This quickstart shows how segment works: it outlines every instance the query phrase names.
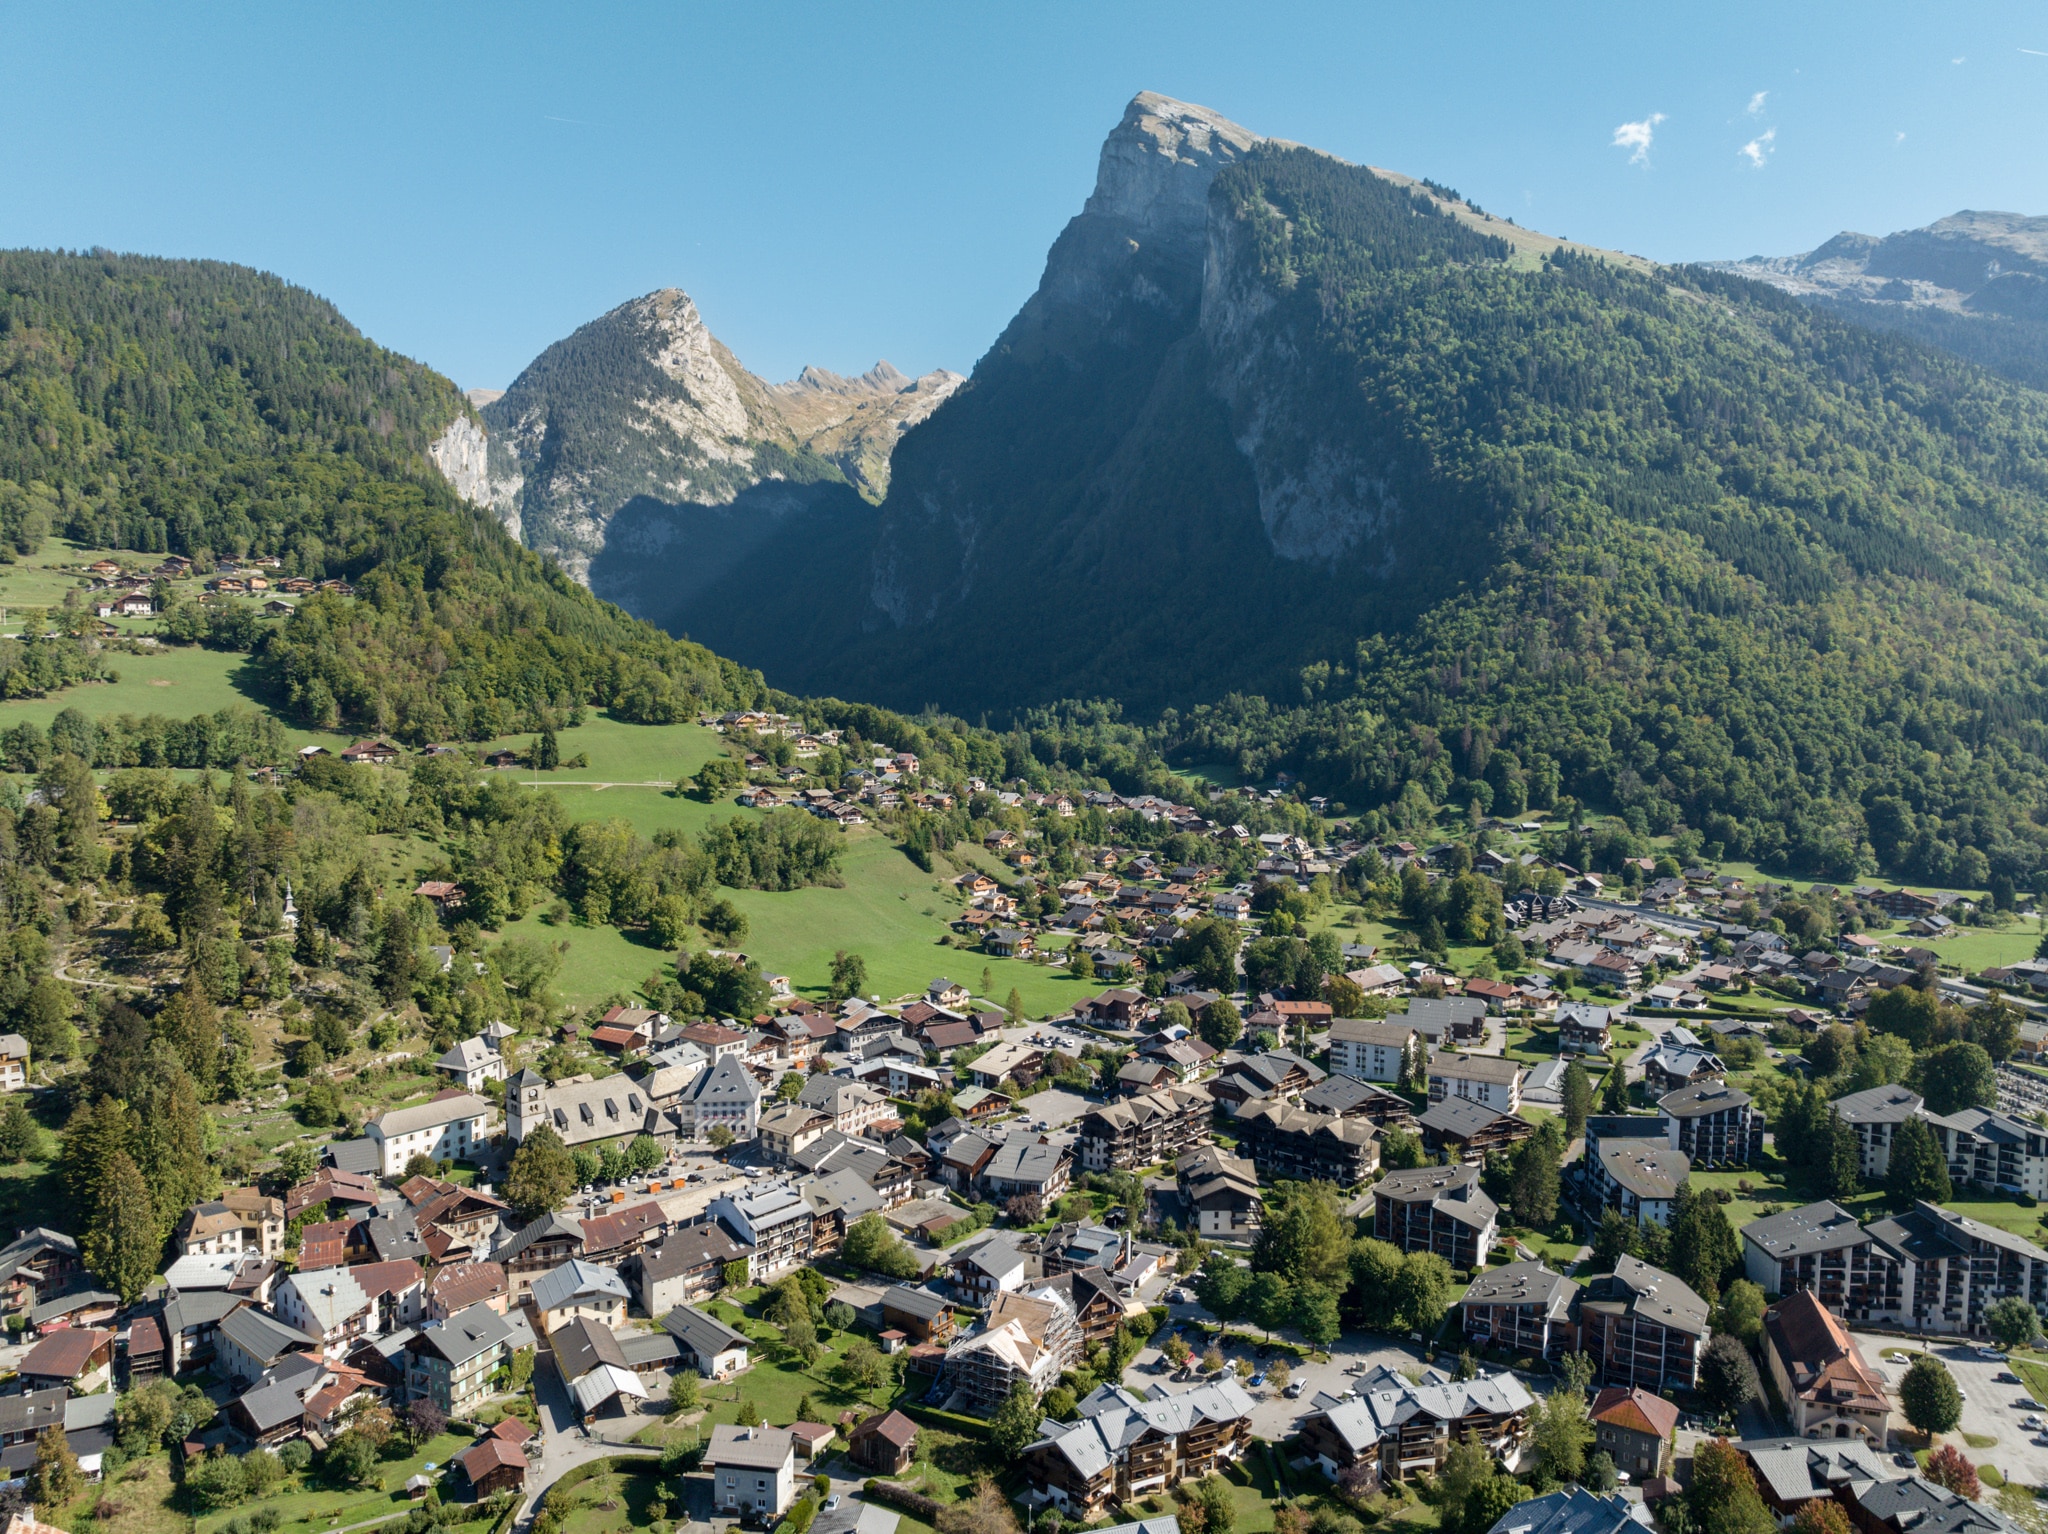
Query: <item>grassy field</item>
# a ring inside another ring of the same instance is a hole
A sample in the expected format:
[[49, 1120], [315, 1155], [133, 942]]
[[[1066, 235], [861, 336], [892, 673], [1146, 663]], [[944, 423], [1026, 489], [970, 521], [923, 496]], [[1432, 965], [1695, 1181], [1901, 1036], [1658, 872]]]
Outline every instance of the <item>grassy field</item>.
[[2033, 921], [2016, 921], [2004, 928], [1959, 928], [1932, 944], [1943, 965], [1955, 965], [1967, 974], [1974, 974], [1986, 968], [2014, 963], [2033, 956], [2042, 934]]
[[[587, 768], [562, 768], [548, 774], [519, 769], [519, 780], [529, 782], [607, 781], [672, 783], [693, 773], [722, 748], [725, 739], [716, 732], [693, 723], [645, 725], [622, 722], [599, 710], [588, 717], [583, 725], [560, 732], [559, 739], [563, 757], [587, 756]], [[530, 733], [504, 737], [477, 747], [482, 754], [505, 748], [523, 752], [535, 739]]]
[[167, 1455], [155, 1454], [127, 1466], [119, 1477], [97, 1486], [89, 1486], [82, 1497], [60, 1509], [38, 1508], [36, 1514], [64, 1529], [95, 1534], [190, 1534], [192, 1522], [172, 1505], [174, 1492]]
[[438, 1469], [475, 1441], [470, 1435], [448, 1433], [436, 1437], [412, 1456], [380, 1462], [378, 1473], [385, 1488], [317, 1489], [290, 1486], [260, 1501], [200, 1516], [190, 1524], [194, 1534], [211, 1534], [237, 1516], [246, 1517], [252, 1505], [275, 1509], [283, 1520], [278, 1534], [307, 1534], [403, 1513], [416, 1504], [402, 1489], [405, 1481], [431, 1464]]

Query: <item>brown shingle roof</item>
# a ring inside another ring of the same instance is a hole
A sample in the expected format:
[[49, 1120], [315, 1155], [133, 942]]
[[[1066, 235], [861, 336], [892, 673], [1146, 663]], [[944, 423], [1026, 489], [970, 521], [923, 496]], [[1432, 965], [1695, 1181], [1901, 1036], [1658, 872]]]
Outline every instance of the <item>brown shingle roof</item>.
[[879, 1416], [870, 1418], [855, 1427], [852, 1437], [879, 1435], [899, 1449], [909, 1447], [914, 1441], [918, 1430], [917, 1425], [900, 1411], [891, 1410]]
[[114, 1332], [96, 1328], [65, 1328], [44, 1336], [20, 1363], [19, 1370], [24, 1375], [51, 1378], [75, 1379], [87, 1369], [93, 1354], [112, 1340]]

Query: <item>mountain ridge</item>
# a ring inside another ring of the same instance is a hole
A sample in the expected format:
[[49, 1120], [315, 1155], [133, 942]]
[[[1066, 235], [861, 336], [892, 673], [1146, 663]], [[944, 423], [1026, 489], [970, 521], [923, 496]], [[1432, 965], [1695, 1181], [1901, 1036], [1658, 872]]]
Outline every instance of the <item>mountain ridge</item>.
[[1962, 210], [1926, 226], [1879, 236], [1844, 230], [1807, 252], [1781, 257], [1758, 256], [1703, 264], [1764, 282], [1805, 301], [1823, 305], [1861, 324], [1906, 334], [2036, 388], [2048, 388], [2048, 217], [1984, 210]]
[[1409, 794], [1518, 808], [1562, 791], [1665, 827], [1692, 826], [1720, 854], [1847, 876], [1868, 861], [1925, 879], [2037, 864], [2048, 841], [2033, 798], [2048, 737], [2048, 400], [1917, 343], [1854, 324], [1741, 276], [1588, 251], [1492, 220], [1451, 191], [1218, 126], [1218, 114], [1140, 96], [1106, 140], [1096, 193], [1053, 241], [1042, 280], [954, 398], [898, 447], [889, 494], [870, 518], [797, 513], [714, 583], [648, 617], [744, 660], [791, 690], [994, 715], [1078, 752], [1148, 749], [1187, 765], [1232, 761], [1249, 778], [1283, 767], [1347, 803], [1389, 805]]

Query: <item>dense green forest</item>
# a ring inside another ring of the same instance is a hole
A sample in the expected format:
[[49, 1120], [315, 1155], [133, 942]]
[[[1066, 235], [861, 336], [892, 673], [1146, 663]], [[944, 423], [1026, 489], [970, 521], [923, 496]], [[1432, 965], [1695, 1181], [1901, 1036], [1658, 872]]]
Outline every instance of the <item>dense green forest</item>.
[[[285, 573], [355, 581], [362, 598], [310, 600], [269, 640], [245, 630], [281, 708], [304, 723], [388, 731], [408, 741], [491, 737], [591, 703], [629, 719], [664, 722], [760, 699], [762, 686], [752, 673], [625, 617], [514, 544], [490, 516], [463, 505], [425, 459], [425, 445], [468, 407], [445, 377], [367, 341], [327, 302], [265, 274], [221, 263], [93, 254], [0, 251], [0, 547], [28, 553], [53, 531], [90, 545], [187, 554], [201, 566], [259, 553], [279, 556]], [[34, 682], [33, 657], [0, 647], [0, 672]]]
[[[2048, 674], [2048, 398], [1940, 352], [1724, 274], [1676, 267], [1648, 272], [1565, 252], [1534, 267], [1402, 186], [1314, 152], [1266, 145], [1220, 173], [1211, 191], [1207, 297], [1128, 298], [1107, 323], [1085, 306], [1059, 312], [1079, 262], [1106, 285], [1118, 272], [1071, 228], [1053, 252], [1045, 285], [977, 370], [974, 386], [903, 443], [878, 537], [853, 550], [811, 531], [760, 556], [820, 599], [766, 635], [711, 613], [691, 631], [789, 685], [1012, 716], [1055, 756], [1230, 765], [1252, 780], [1284, 768], [1355, 810], [1448, 801], [1514, 810], [1570, 795], [1660, 832], [1686, 825], [1721, 855], [1839, 877], [1874, 867], [1923, 881], [1979, 883], [1993, 870], [2029, 885], [2044, 871]], [[1380, 517], [1331, 558], [1279, 559], [1262, 529], [1259, 478], [1304, 481], [1345, 462], [1370, 464]], [[1173, 297], [1174, 269], [1155, 253], [1150, 286]], [[907, 594], [876, 611], [889, 581]]]

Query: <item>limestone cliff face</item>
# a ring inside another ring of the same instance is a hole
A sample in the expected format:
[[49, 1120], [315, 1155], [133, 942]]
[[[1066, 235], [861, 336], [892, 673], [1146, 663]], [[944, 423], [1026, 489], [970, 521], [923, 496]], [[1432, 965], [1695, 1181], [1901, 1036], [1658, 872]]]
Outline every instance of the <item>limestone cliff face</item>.
[[483, 414], [492, 434], [492, 478], [517, 483], [516, 510], [524, 542], [555, 555], [580, 580], [603, 545], [606, 526], [621, 506], [642, 496], [670, 503], [724, 504], [742, 489], [774, 475], [815, 478], [824, 466], [801, 462], [797, 442], [773, 405], [766, 384], [747, 371], [709, 330], [692, 300], [679, 289], [664, 289], [620, 306], [545, 350]]
[[473, 417], [466, 414], [457, 416], [427, 448], [431, 460], [459, 495], [472, 504], [497, 511], [514, 538], [521, 536], [518, 497], [521, 483], [517, 476], [494, 478], [491, 471], [488, 435]]
[[[913, 381], [885, 363], [851, 380], [816, 368], [787, 384], [772, 386], [746, 368], [711, 331], [687, 293], [666, 288], [622, 305], [545, 350], [504, 393], [481, 407], [491, 435], [489, 480], [499, 491], [501, 511], [529, 545], [555, 555], [572, 574], [586, 582], [617, 514], [626, 507], [727, 507], [751, 487], [777, 481], [799, 486], [843, 479], [878, 500], [887, 487], [889, 458], [902, 431], [937, 408], [963, 380], [942, 370]], [[644, 546], [651, 521], [640, 517], [635, 537]]]

